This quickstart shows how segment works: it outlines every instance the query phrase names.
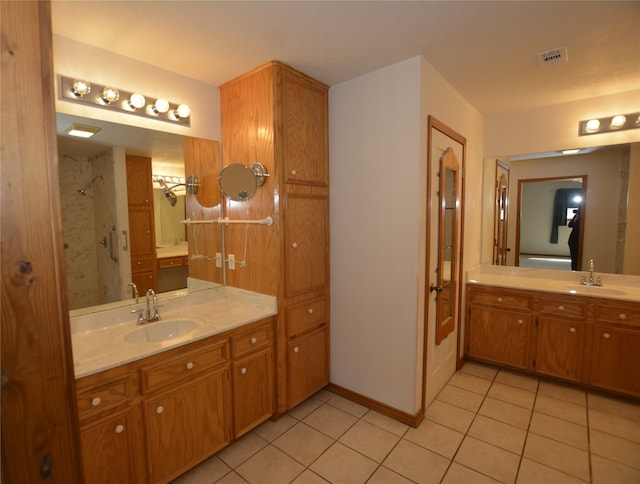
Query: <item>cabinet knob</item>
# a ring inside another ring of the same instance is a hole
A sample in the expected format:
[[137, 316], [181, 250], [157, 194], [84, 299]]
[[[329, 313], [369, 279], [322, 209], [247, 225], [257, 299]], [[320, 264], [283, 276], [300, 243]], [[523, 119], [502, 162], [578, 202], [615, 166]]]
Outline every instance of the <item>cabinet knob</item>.
[[519, 325], [523, 324], [523, 320], [522, 319], [518, 319], [517, 322]]
[[575, 333], [576, 332], [576, 328], [574, 327], [572, 327], [568, 330], [572, 333]]
[[313, 308], [309, 308], [307, 311], [309, 315], [313, 314], [314, 311]]
[[608, 333], [604, 333], [603, 336], [603, 338], [608, 339], [610, 338], [610, 334]]
[[619, 319], [624, 320], [626, 319], [626, 314], [624, 313], [620, 313], [619, 315]]
[[255, 345], [257, 342], [257, 338], [253, 337], [250, 340], [251, 344]]
[[245, 368], [241, 368], [240, 373], [244, 375], [247, 373], [247, 369]]
[[297, 347], [294, 347], [293, 351], [295, 352], [293, 353], [298, 353], [299, 351], [299, 347], [295, 346]]
[[124, 426], [120, 424], [116, 426], [115, 431], [118, 434], [122, 433], [124, 430]]
[[162, 414], [164, 412], [164, 408], [162, 406], [158, 406], [156, 409], [156, 413], [158, 414]]
[[291, 245], [291, 247], [295, 249], [296, 248], [298, 247], [298, 244], [295, 242], [294, 241]]
[[189, 370], [193, 369], [194, 365], [192, 362], [188, 362], [187, 364], [186, 362], [186, 368]]
[[100, 405], [101, 403], [101, 398], [99, 397], [94, 397], [91, 402], [92, 406], [96, 407]]
[[562, 311], [566, 308], [562, 305], [560, 305], [559, 307], [558, 305], [558, 310]]
[[502, 297], [498, 297], [497, 300], [497, 301], [501, 303], [502, 301], [503, 303], [503, 299]]
[[292, 176], [296, 176], [297, 175], [297, 171], [294, 169], [290, 171], [290, 173]]

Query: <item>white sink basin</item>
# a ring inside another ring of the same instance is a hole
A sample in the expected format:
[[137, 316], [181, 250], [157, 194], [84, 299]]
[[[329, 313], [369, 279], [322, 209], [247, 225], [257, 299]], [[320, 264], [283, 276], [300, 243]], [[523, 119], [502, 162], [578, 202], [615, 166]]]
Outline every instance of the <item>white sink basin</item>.
[[581, 284], [573, 284], [562, 283], [558, 284], [554, 284], [554, 286], [567, 291], [578, 294], [583, 294], [591, 296], [620, 296], [628, 294], [628, 291], [621, 289], [616, 289], [604, 286], [589, 286]]
[[124, 339], [128, 342], [137, 344], [161, 342], [181, 338], [188, 335], [198, 328], [201, 324], [196, 321], [188, 319], [176, 319], [172, 320], [145, 323], [145, 325], [127, 334]]

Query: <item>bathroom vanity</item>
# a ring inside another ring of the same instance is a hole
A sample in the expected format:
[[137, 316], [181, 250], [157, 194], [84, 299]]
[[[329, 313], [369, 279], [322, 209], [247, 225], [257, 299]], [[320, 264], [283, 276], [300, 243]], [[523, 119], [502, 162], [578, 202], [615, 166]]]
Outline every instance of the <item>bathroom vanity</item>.
[[484, 267], [469, 273], [466, 289], [466, 320], [465, 357], [472, 359], [560, 379], [633, 397], [640, 398], [640, 366], [637, 361], [640, 350], [640, 285], [636, 276], [602, 275], [604, 286], [584, 286], [576, 273], [517, 268]]

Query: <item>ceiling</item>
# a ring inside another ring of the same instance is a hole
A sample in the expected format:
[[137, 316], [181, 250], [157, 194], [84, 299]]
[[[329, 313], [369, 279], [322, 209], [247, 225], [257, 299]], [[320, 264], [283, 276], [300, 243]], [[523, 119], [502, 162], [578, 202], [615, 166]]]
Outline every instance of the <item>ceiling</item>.
[[[217, 86], [269, 60], [280, 60], [330, 85], [334, 85], [420, 54], [468, 101], [485, 116], [521, 111], [550, 105], [638, 89], [640, 84], [640, 2], [636, 1], [288, 1], [64, 1], [52, 0], [53, 33], [148, 63]], [[538, 64], [536, 53], [562, 47], [567, 47], [567, 62], [542, 66]]]

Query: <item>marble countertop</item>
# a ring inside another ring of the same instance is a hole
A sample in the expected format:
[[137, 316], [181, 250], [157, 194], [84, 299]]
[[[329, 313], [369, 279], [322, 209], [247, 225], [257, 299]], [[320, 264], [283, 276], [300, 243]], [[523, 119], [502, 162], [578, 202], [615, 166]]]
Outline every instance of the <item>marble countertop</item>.
[[467, 272], [467, 283], [488, 285], [509, 288], [549, 292], [570, 295], [578, 295], [636, 302], [640, 302], [640, 276], [594, 273], [594, 279], [601, 278], [603, 286], [586, 286], [581, 283], [582, 276], [589, 274], [583, 271], [577, 272], [515, 267], [507, 266], [481, 265]]
[[131, 343], [126, 340], [127, 335], [156, 323], [151, 322], [141, 326], [137, 324], [137, 312], [131, 312], [144, 307], [144, 300], [133, 306], [71, 318], [72, 342], [75, 377], [79, 378], [140, 359], [157, 353], [217, 334], [275, 315], [277, 311], [277, 303], [275, 297], [250, 292], [228, 287], [221, 287], [160, 301], [161, 322], [179, 319], [188, 319], [196, 321], [198, 325], [196, 329], [183, 336], [153, 343]]

